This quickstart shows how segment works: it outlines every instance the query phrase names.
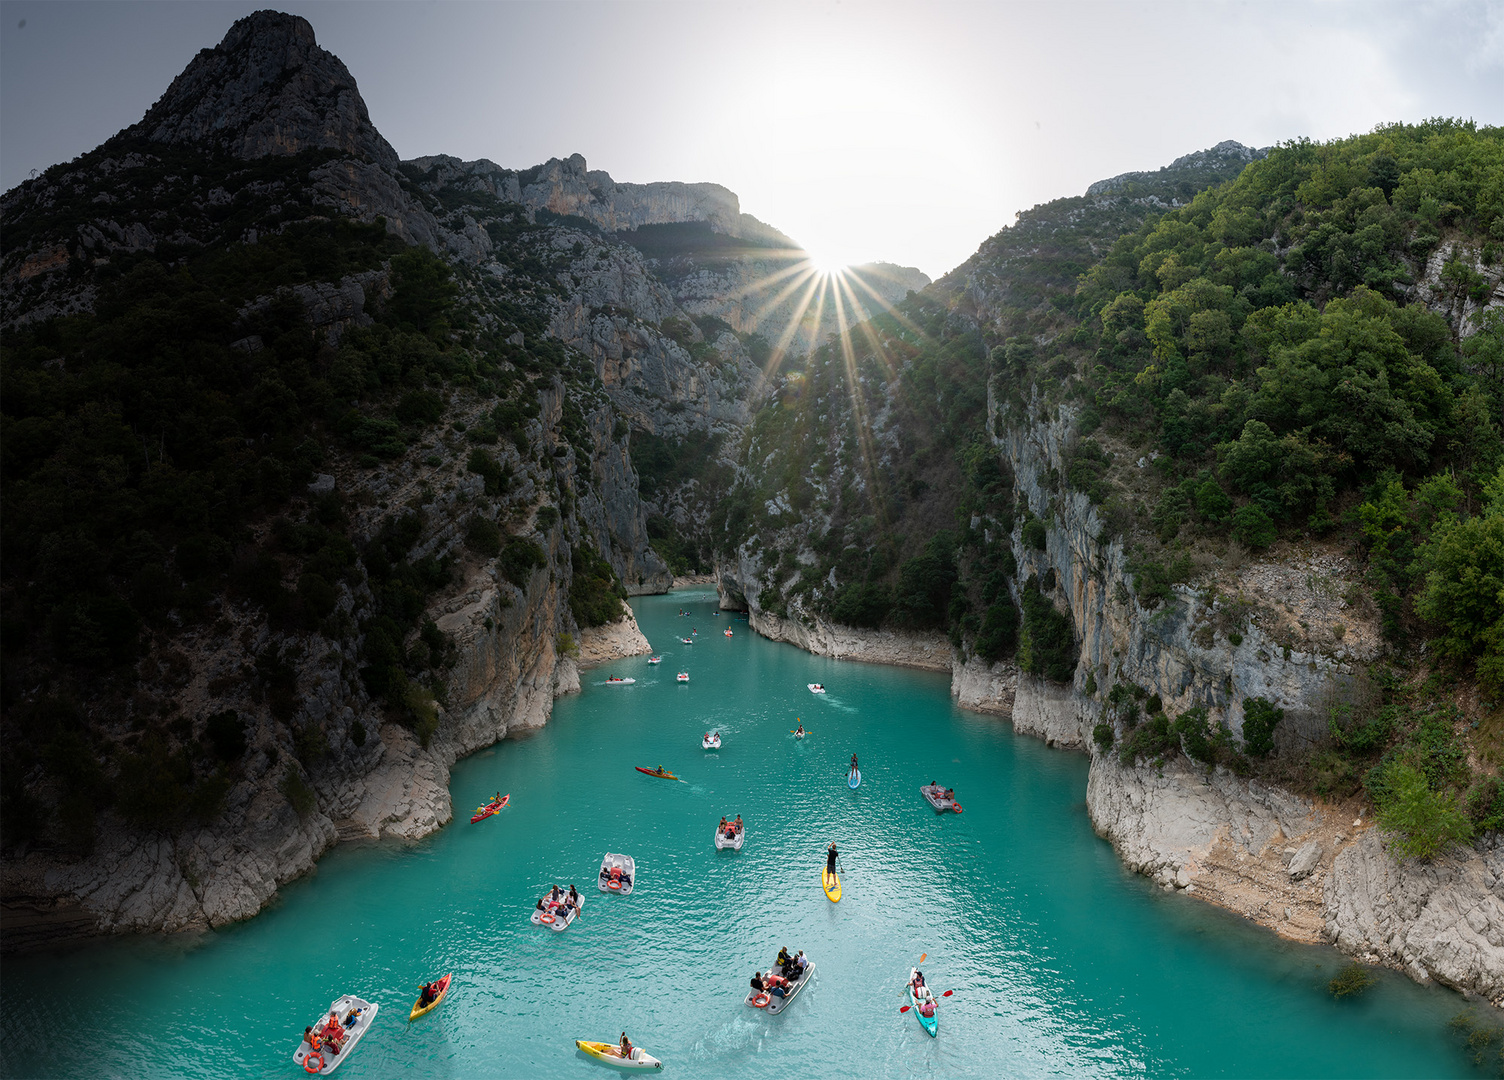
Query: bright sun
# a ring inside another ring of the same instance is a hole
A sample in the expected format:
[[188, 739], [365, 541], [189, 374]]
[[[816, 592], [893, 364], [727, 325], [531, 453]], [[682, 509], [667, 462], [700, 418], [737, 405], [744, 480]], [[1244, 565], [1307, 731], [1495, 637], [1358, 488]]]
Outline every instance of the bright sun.
[[807, 251], [809, 261], [816, 272], [822, 276], [832, 276], [844, 271], [850, 264], [847, 260], [825, 253]]

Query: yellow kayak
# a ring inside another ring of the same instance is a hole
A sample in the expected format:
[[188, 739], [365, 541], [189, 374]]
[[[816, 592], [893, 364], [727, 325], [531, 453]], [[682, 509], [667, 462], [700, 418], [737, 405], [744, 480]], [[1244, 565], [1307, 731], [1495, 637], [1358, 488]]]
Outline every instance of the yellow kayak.
[[432, 1002], [425, 1006], [421, 1004], [421, 996], [411, 1010], [409, 1020], [412, 1022], [436, 1008], [444, 999], [449, 988], [453, 973], [448, 973], [438, 982], [439, 992]]
[[822, 886], [827, 896], [831, 902], [839, 902], [842, 896], [842, 888], [840, 879], [838, 874], [834, 872], [828, 872], [822, 868]]
[[576, 1040], [576, 1046], [581, 1051], [605, 1064], [624, 1069], [662, 1069], [662, 1062], [648, 1054], [639, 1047], [633, 1047], [631, 1058], [622, 1058], [616, 1044], [584, 1040]]

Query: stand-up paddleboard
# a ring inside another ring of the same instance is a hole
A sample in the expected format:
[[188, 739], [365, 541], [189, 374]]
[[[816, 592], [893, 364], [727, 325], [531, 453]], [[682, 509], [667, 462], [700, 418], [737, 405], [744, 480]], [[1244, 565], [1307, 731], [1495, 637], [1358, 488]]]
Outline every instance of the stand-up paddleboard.
[[859, 769], [853, 769], [849, 772], [848, 779], [848, 786], [854, 790], [858, 788], [863, 780]]
[[839, 902], [842, 896], [842, 886], [838, 873], [828, 872], [822, 867], [822, 887], [831, 902]]

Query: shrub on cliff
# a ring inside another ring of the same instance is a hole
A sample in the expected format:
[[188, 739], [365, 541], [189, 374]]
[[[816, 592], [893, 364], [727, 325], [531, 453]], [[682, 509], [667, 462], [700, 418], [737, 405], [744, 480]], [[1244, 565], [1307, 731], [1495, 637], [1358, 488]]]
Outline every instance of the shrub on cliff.
[[544, 551], [536, 543], [520, 538], [512, 538], [506, 544], [500, 555], [499, 567], [506, 580], [519, 587], [526, 589], [533, 571], [546, 565], [547, 561]]
[[1473, 824], [1459, 806], [1456, 796], [1448, 792], [1433, 790], [1424, 773], [1404, 761], [1394, 761], [1384, 767], [1384, 796], [1378, 807], [1378, 821], [1388, 834], [1390, 849], [1399, 856], [1430, 859], [1453, 845], [1469, 842], [1473, 834]]
[[1023, 626], [1019, 640], [1018, 660], [1021, 670], [1061, 683], [1069, 681], [1076, 663], [1076, 647], [1071, 617], [1058, 610], [1050, 599], [1041, 592], [1037, 578], [1031, 575], [1022, 590]]
[[467, 520], [465, 532], [465, 544], [471, 550], [487, 558], [492, 558], [500, 553], [502, 546], [502, 532], [496, 524], [482, 515], [474, 514]]
[[579, 626], [588, 627], [603, 625], [620, 617], [625, 609], [622, 600], [625, 591], [622, 587], [612, 566], [594, 551], [583, 547], [575, 547], [571, 557], [573, 573], [569, 591], [569, 608]]
[[1261, 758], [1266, 757], [1274, 750], [1274, 731], [1284, 718], [1284, 710], [1277, 707], [1263, 697], [1245, 698], [1243, 703], [1244, 713], [1242, 728], [1244, 750], [1251, 756]]
[[847, 582], [836, 591], [830, 614], [836, 622], [854, 627], [873, 628], [880, 626], [892, 609], [891, 593], [885, 585], [875, 582]]

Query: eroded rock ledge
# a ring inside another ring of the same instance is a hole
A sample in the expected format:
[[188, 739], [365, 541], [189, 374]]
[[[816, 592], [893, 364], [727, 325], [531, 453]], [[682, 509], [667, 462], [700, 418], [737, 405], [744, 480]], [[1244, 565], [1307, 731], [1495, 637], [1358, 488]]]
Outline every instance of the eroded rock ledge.
[[[1179, 758], [1161, 767], [1123, 767], [1113, 755], [1093, 753], [1086, 798], [1094, 829], [1112, 844], [1125, 865], [1163, 887], [1233, 911], [1294, 941], [1330, 944], [1365, 961], [1397, 968], [1419, 983], [1436, 982], [1498, 1003], [1504, 1000], [1504, 844], [1495, 837], [1431, 863], [1396, 862], [1361, 806], [1316, 802], [1259, 780], [1239, 778], [1223, 768], [1209, 771]], [[1020, 673], [1010, 664], [953, 658], [946, 640], [783, 619], [753, 608], [749, 622], [758, 633], [820, 655], [939, 670], [944, 655], [952, 672], [951, 697], [960, 707], [1009, 718], [1018, 732], [1034, 736], [1057, 748], [1091, 751], [1095, 704], [1075, 690]]]

